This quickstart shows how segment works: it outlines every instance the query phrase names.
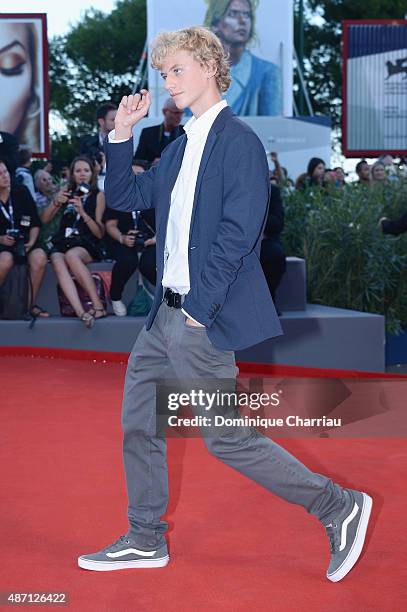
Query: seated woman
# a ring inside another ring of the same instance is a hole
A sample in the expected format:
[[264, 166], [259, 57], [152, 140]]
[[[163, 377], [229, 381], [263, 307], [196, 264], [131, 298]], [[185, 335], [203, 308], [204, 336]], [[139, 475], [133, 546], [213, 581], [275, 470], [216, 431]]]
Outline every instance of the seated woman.
[[[105, 208], [104, 194], [97, 189], [95, 168], [87, 157], [79, 156], [74, 159], [70, 168], [70, 178], [67, 190], [69, 194], [68, 204], [63, 214], [58, 232], [52, 239], [51, 261], [59, 283], [68, 300], [79, 318], [84, 322], [87, 327], [91, 327], [95, 320], [106, 316], [107, 314], [98, 296], [96, 286], [87, 264], [101, 259], [101, 240], [104, 234], [104, 227], [102, 221]], [[94, 307], [87, 312], [84, 310], [71, 275], [72, 274], [89, 296]]]
[[35, 203], [26, 187], [18, 185], [12, 185], [9, 171], [5, 163], [0, 159], [0, 286], [2, 285], [14, 265], [20, 263], [27, 263], [29, 272], [30, 284], [31, 291], [29, 297], [30, 304], [26, 304], [32, 317], [49, 317], [49, 313], [34, 303], [43, 279], [47, 262], [47, 257], [38, 240], [41, 224], [36, 208]]
[[156, 281], [155, 212], [151, 210], [129, 213], [121, 212], [107, 208], [104, 218], [107, 236], [106, 242], [110, 254], [115, 263], [112, 273], [110, 296], [114, 313], [118, 316], [124, 316], [128, 313], [126, 306], [122, 301], [122, 295], [125, 285], [138, 266], [140, 273], [154, 286]]

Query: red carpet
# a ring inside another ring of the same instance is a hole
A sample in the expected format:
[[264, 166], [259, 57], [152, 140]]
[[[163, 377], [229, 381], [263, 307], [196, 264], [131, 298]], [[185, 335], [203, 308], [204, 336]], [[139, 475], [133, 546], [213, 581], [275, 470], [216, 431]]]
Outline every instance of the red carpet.
[[200, 439], [169, 439], [169, 461], [171, 496], [168, 517], [171, 527], [169, 538], [172, 559], [168, 568], [104, 573], [87, 572], [75, 566], [78, 554], [99, 549], [127, 531], [125, 491], [121, 460], [120, 404], [124, 371], [123, 364], [5, 356], [0, 358], [2, 405], [2, 437], [1, 464], [3, 473], [1, 531], [3, 547], [0, 590], [67, 592], [71, 610], [166, 612], [263, 610], [270, 611], [362, 611], [395, 612], [407, 610], [406, 484], [407, 452], [406, 439], [323, 440], [283, 440], [283, 445], [316, 471], [327, 473], [343, 485], [366, 489], [374, 498], [373, 528], [368, 531], [368, 546], [360, 563], [342, 583], [332, 584], [324, 576], [329, 557], [328, 543], [321, 525], [301, 509], [279, 500], [208, 455]]

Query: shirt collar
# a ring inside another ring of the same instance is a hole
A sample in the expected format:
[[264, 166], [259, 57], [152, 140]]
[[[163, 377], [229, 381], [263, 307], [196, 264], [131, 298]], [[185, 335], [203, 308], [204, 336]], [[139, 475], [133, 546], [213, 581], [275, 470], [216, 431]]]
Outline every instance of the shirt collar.
[[198, 119], [192, 116], [184, 126], [184, 130], [186, 134], [188, 139], [192, 136], [205, 136], [207, 135], [220, 111], [227, 106], [227, 100], [222, 100], [210, 107], [206, 112], [201, 115]]

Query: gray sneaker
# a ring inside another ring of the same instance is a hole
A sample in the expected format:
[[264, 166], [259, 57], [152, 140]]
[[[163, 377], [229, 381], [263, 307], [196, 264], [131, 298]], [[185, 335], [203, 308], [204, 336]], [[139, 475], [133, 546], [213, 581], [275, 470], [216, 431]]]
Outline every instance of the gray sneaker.
[[356, 563], [362, 551], [372, 506], [372, 500], [370, 496], [365, 493], [349, 489], [345, 489], [348, 494], [348, 501], [342, 513], [329, 524], [325, 526], [330, 543], [331, 555], [331, 560], [327, 572], [327, 578], [333, 582], [337, 582], [344, 578]]
[[138, 548], [133, 540], [127, 535], [122, 535], [117, 541], [99, 552], [83, 555], [78, 558], [78, 566], [84, 569], [98, 571], [109, 571], [132, 568], [153, 568], [166, 566], [169, 561], [169, 557], [166, 543], [159, 548], [151, 550], [142, 550]]

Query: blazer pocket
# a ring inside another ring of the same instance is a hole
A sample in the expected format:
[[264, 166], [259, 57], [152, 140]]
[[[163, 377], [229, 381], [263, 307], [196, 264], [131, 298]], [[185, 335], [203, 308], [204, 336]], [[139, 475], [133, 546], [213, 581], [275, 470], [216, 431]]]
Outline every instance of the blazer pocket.
[[187, 323], [187, 318], [184, 314], [184, 322], [183, 320], [184, 326], [188, 329], [190, 329], [200, 331], [205, 331], [207, 327], [203, 326], [199, 326], [191, 325]]

